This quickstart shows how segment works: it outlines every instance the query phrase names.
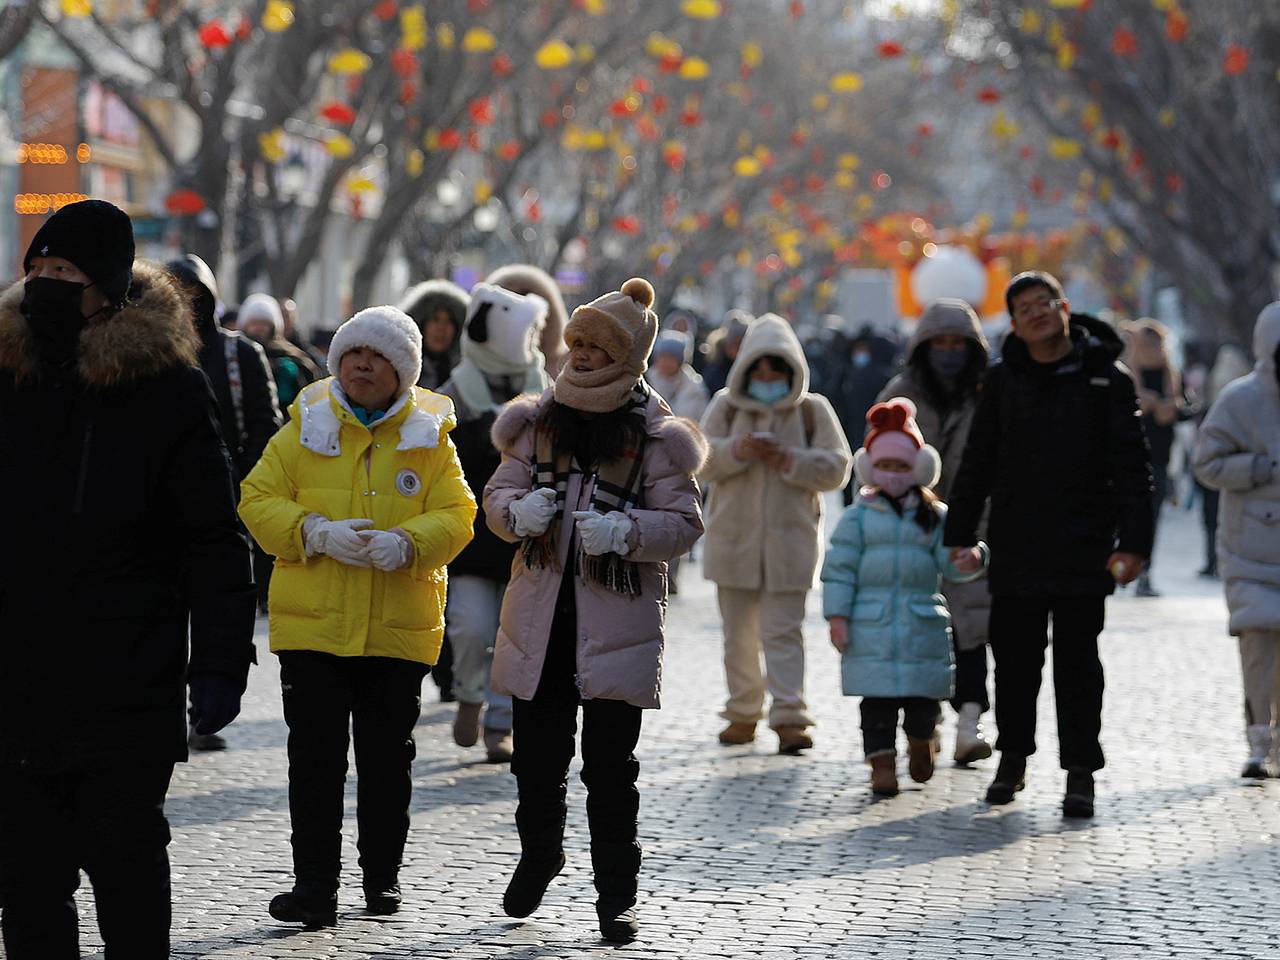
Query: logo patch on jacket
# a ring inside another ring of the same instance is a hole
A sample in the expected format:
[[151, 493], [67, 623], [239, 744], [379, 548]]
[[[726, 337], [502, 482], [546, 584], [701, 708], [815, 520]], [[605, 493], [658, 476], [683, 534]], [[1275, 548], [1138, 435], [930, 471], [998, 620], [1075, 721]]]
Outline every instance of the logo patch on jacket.
[[395, 479], [395, 486], [399, 493], [407, 497], [415, 497], [421, 492], [421, 481], [416, 472], [407, 468], [398, 472]]

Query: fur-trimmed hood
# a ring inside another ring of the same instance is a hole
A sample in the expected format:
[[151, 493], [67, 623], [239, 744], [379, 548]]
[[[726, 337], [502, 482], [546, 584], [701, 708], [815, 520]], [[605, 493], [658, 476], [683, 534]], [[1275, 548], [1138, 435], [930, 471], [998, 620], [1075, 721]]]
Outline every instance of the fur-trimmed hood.
[[[691, 475], [696, 475], [706, 463], [709, 455], [709, 446], [698, 425], [685, 418], [675, 417], [663, 399], [653, 392], [646, 408], [646, 430], [649, 437], [664, 443], [668, 457], [676, 468]], [[496, 448], [503, 453], [510, 451], [520, 436], [533, 425], [539, 415], [553, 399], [553, 391], [549, 389], [542, 394], [526, 394], [507, 402], [491, 427], [491, 438]]]
[[[90, 387], [108, 389], [151, 377], [175, 366], [197, 366], [200, 341], [190, 316], [190, 304], [167, 273], [155, 264], [135, 261], [130, 298], [123, 308], [104, 320], [88, 324], [81, 334], [77, 367], [81, 380]], [[24, 281], [17, 281], [0, 295], [0, 371], [12, 372], [19, 381], [37, 375], [38, 368], [29, 325], [19, 308], [24, 295]]]

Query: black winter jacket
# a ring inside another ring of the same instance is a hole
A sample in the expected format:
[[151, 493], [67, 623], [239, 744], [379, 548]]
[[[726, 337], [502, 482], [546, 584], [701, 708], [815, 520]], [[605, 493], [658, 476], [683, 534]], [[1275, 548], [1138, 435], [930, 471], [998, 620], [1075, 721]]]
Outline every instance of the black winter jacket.
[[1035, 364], [1020, 339], [1007, 336], [1000, 360], [988, 370], [981, 387], [978, 406], [951, 497], [944, 541], [949, 546], [973, 545], [987, 499], [991, 504], [988, 538], [991, 551], [989, 575], [993, 595], [1048, 596], [1103, 595], [1114, 591], [1114, 581], [1105, 564], [1114, 550], [1148, 556], [1152, 545], [1151, 468], [1132, 379], [1117, 362], [1123, 345], [1108, 324], [1086, 315], [1071, 315], [1072, 354], [1056, 365]]
[[208, 381], [195, 365], [198, 341], [184, 304], [167, 273], [137, 263], [131, 300], [122, 311], [84, 330], [77, 364], [61, 371], [39, 368], [20, 309], [22, 282], [0, 295], [0, 504], [4, 546], [0, 553], [0, 762], [58, 770], [174, 762], [186, 757], [185, 704], [190, 629], [190, 674], [222, 673], [243, 687], [253, 655], [255, 600], [248, 543], [237, 524], [230, 467]]
[[[236, 488], [260, 458], [267, 443], [281, 425], [282, 420], [270, 365], [262, 347], [240, 333], [222, 329], [211, 316], [196, 318], [201, 340], [199, 363], [209, 380], [216, 400], [222, 434], [227, 445], [235, 472]], [[239, 377], [239, 415], [233, 390], [231, 358], [234, 358]]]

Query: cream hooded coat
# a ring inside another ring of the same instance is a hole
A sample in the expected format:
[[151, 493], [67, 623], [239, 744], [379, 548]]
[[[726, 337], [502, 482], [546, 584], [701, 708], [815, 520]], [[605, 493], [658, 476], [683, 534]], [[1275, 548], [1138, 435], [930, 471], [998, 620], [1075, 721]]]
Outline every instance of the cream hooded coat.
[[[725, 388], [715, 395], [701, 422], [710, 447], [710, 458], [700, 477], [712, 485], [707, 502], [704, 575], [721, 586], [747, 590], [806, 591], [812, 587], [822, 552], [823, 512], [821, 493], [842, 488], [849, 478], [851, 452], [837, 417], [825, 397], [808, 393], [809, 372], [802, 348], [789, 323], [774, 314], [764, 314], [749, 325]], [[790, 394], [770, 407], [747, 395], [747, 372], [756, 360], [767, 355], [781, 357], [794, 371]], [[791, 464], [781, 472], [759, 461], [739, 461], [731, 451], [736, 440], [746, 433], [768, 431], [791, 452]], [[808, 406], [813, 435], [807, 438], [803, 406]]]
[[1280, 392], [1275, 359], [1280, 340], [1280, 303], [1272, 303], [1261, 312], [1255, 328], [1254, 347], [1256, 362], [1253, 372], [1228, 384], [1214, 403], [1200, 429], [1194, 451], [1194, 473], [1205, 486], [1222, 491], [1217, 541], [1220, 566], [1230, 618], [1229, 629], [1234, 636], [1246, 631], [1280, 631]]

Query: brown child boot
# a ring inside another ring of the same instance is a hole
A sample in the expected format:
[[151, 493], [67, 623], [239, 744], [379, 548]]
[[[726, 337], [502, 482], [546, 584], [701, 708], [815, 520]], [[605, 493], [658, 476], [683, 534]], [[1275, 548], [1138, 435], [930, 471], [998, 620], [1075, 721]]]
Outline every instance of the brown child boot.
[[934, 762], [937, 745], [934, 738], [922, 739], [908, 737], [909, 755], [909, 775], [914, 782], [924, 783], [932, 778], [934, 771]]
[[876, 796], [889, 797], [895, 796], [900, 792], [896, 775], [896, 757], [894, 753], [878, 753], [866, 759], [871, 768], [871, 790]]
[[755, 740], [756, 730], [756, 723], [730, 722], [718, 735], [718, 742], [725, 745], [743, 745], [751, 743]]

